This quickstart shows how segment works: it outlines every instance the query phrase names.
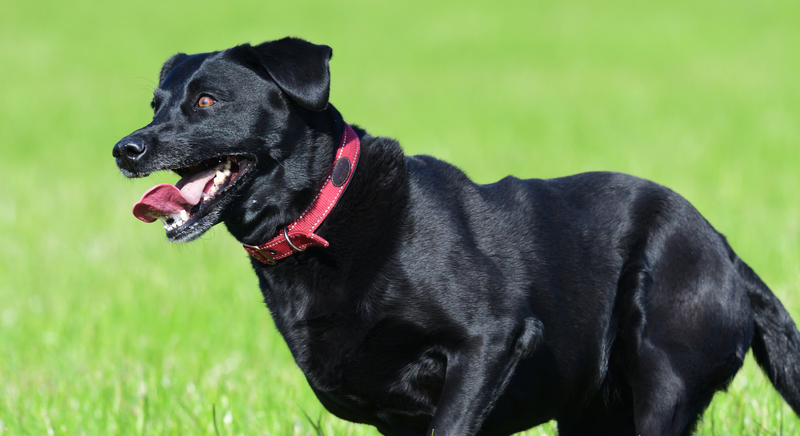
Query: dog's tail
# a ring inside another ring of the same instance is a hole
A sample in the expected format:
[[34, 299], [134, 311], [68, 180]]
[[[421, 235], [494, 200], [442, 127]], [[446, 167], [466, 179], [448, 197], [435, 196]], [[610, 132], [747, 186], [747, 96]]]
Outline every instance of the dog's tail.
[[752, 350], [757, 362], [766, 373], [772, 384], [796, 413], [800, 417], [800, 333], [791, 317], [778, 299], [750, 267], [738, 258], [738, 268], [741, 275], [747, 282], [747, 292], [754, 318], [755, 332], [752, 342]]

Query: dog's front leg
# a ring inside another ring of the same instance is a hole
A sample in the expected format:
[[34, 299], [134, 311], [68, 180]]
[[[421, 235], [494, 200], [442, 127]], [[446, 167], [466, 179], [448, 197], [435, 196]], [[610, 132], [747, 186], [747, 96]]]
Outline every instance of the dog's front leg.
[[483, 422], [504, 390], [514, 373], [515, 368], [521, 359], [531, 354], [543, 335], [543, 326], [536, 318], [526, 318], [522, 326], [511, 332], [498, 326], [481, 328], [481, 332], [471, 337], [464, 346], [453, 352], [448, 358], [444, 387], [435, 413], [427, 432], [426, 436], [469, 436], [477, 434]]

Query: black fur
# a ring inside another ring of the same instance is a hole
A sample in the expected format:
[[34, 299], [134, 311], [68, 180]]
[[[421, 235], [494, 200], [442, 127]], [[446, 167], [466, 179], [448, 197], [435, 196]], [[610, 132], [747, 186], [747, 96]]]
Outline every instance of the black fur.
[[[457, 168], [428, 156], [405, 156], [395, 140], [371, 136], [357, 127], [363, 154], [348, 190], [318, 232], [331, 246], [299, 252], [271, 267], [252, 260], [265, 301], [296, 360], [324, 407], [343, 419], [374, 425], [385, 435], [508, 435], [556, 418], [560, 435], [688, 435], [715, 392], [727, 386], [741, 366], [751, 343], [758, 362], [795, 412], [800, 412], [800, 334], [784, 307], [727, 243], [686, 200], [665, 187], [630, 176], [611, 173], [590, 173], [549, 180], [506, 178], [490, 185], [476, 185]], [[220, 155], [242, 156], [254, 163], [197, 222], [167, 236], [174, 241], [189, 241], [221, 221], [242, 244], [265, 243], [306, 208], [329, 169], [344, 125], [342, 117], [328, 101], [330, 49], [293, 38], [255, 46], [243, 45], [220, 52], [172, 57], [165, 65], [154, 101], [154, 122], [117, 143], [113, 154], [125, 176], [143, 176], [158, 170], [184, 167]], [[218, 103], [202, 109], [195, 104], [199, 96], [211, 95]]]

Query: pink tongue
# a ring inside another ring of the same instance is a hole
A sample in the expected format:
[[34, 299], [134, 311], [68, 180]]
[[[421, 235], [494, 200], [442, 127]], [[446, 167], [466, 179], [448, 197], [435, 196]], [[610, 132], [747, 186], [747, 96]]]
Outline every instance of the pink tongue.
[[143, 194], [142, 198], [134, 204], [133, 211], [134, 216], [143, 221], [149, 223], [163, 217], [177, 216], [183, 210], [188, 211], [195, 205], [199, 203], [206, 186], [216, 173], [216, 169], [210, 169], [195, 174], [186, 179], [180, 180], [176, 186], [169, 184], [161, 184], [153, 187]]
[[179, 214], [181, 210], [189, 210], [193, 205], [185, 199], [180, 190], [170, 184], [160, 184], [149, 189], [138, 202], [134, 204], [133, 213], [138, 219], [148, 223], [153, 222], [162, 217], [167, 217]]

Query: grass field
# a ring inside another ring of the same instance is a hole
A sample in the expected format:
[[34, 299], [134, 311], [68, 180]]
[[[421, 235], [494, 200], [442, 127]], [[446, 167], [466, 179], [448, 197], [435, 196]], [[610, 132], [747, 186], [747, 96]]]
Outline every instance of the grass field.
[[[377, 435], [373, 429], [340, 421], [321, 408], [274, 328], [243, 249], [221, 227], [191, 245], [168, 245], [158, 225], [145, 225], [132, 217], [130, 207], [149, 186], [176, 178], [165, 174], [145, 180], [126, 180], [116, 171], [110, 148], [120, 138], [149, 121], [151, 93], [162, 62], [177, 51], [196, 52], [293, 35], [334, 47], [332, 100], [348, 121], [400, 140], [408, 154], [426, 153], [456, 163], [479, 182], [491, 182], [511, 173], [523, 177], [552, 177], [590, 170], [621, 171], [657, 181], [683, 194], [714, 224], [800, 321], [800, 1], [633, 1], [485, 2], [456, 0], [427, 2], [250, 2], [7, 2], [0, 13], [0, 168], [4, 174], [0, 198], [0, 435], [120, 435], [143, 434], [318, 435]], [[698, 430], [701, 435], [800, 435], [800, 422], [749, 358], [727, 394], [717, 395]], [[525, 435], [555, 434], [555, 425], [545, 425]]]

